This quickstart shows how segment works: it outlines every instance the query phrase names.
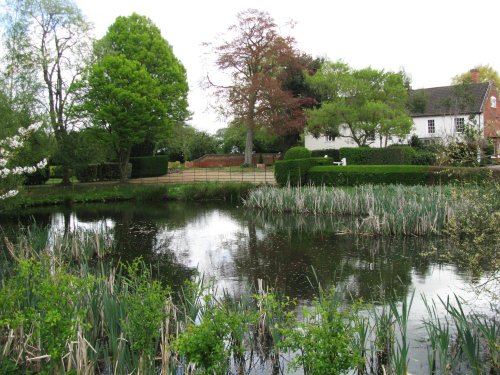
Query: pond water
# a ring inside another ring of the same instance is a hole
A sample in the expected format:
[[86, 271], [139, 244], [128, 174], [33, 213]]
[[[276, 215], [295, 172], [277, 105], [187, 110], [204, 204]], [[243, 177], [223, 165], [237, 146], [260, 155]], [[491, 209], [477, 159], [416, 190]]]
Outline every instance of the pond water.
[[92, 204], [80, 206], [36, 209], [14, 216], [0, 218], [2, 226], [7, 233], [19, 223], [26, 225], [35, 222], [40, 226], [48, 226], [49, 239], [56, 234], [82, 230], [100, 232], [114, 246], [114, 255], [122, 260], [131, 260], [139, 256], [156, 265], [159, 277], [175, 287], [197, 273], [213, 279], [220, 290], [224, 288], [236, 295], [244, 293], [256, 285], [259, 278], [266, 284], [306, 305], [316, 293], [318, 280], [324, 288], [336, 284], [350, 298], [376, 304], [394, 295], [399, 301], [415, 293], [409, 328], [412, 332], [412, 359], [410, 363], [410, 373], [426, 373], [426, 347], [420, 340], [424, 335], [421, 323], [425, 308], [420, 295], [424, 294], [429, 299], [445, 298], [454, 294], [462, 296], [477, 310], [487, 310], [489, 302], [475, 296], [470, 287], [477, 281], [453, 264], [436, 262], [426, 255], [431, 247], [441, 245], [430, 238], [382, 238], [341, 234], [338, 230], [340, 221], [334, 218], [327, 218], [263, 214], [240, 206], [217, 204], [172, 203], [140, 204], [121, 203], [117, 204]]

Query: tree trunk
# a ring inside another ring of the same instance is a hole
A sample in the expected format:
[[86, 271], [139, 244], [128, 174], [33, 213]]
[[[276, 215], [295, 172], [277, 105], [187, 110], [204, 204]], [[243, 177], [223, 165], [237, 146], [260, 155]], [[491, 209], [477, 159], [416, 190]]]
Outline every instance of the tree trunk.
[[122, 183], [126, 182], [128, 178], [127, 173], [127, 167], [129, 162], [131, 150], [131, 146], [126, 150], [121, 150], [119, 154], [119, 162], [120, 178], [120, 182]]
[[246, 136], [245, 151], [244, 164], [249, 165], [253, 164], [252, 163], [252, 159], [253, 145], [254, 132], [253, 128], [249, 127], [248, 126]]

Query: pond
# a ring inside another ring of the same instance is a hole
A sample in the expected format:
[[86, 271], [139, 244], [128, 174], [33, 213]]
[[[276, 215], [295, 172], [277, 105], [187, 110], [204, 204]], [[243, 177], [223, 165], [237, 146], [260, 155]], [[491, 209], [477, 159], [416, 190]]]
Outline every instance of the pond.
[[121, 203], [117, 204], [88, 204], [71, 208], [59, 207], [34, 209], [18, 215], [0, 218], [6, 234], [20, 223], [26, 226], [36, 222], [38, 226], [47, 226], [50, 240], [57, 234], [79, 231], [90, 231], [102, 234], [113, 246], [113, 256], [126, 262], [140, 256], [153, 265], [160, 278], [175, 288], [198, 273], [214, 280], [219, 290], [224, 289], [235, 295], [246, 293], [257, 285], [259, 279], [263, 279], [265, 284], [306, 305], [316, 295], [318, 282], [324, 287], [335, 285], [344, 293], [346, 300], [362, 300], [376, 305], [395, 296], [399, 301], [415, 292], [409, 327], [412, 333], [410, 373], [423, 373], [427, 371], [426, 346], [421, 340], [425, 333], [419, 328], [426, 309], [419, 295], [423, 294], [430, 300], [445, 299], [456, 294], [468, 301], [475, 310], [488, 310], [488, 301], [472, 293], [471, 285], [480, 281], [453, 264], [435, 261], [427, 252], [434, 246], [442, 246], [431, 238], [387, 238], [348, 235], [338, 231], [338, 222], [342, 219], [285, 215], [271, 215], [249, 210], [240, 206], [217, 203], [170, 203], [142, 204]]

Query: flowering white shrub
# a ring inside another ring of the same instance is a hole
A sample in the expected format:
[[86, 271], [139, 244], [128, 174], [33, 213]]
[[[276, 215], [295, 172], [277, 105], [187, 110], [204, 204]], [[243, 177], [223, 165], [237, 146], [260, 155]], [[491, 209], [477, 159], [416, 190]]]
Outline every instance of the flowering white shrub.
[[10, 176], [18, 176], [27, 173], [33, 173], [38, 169], [44, 168], [47, 164], [47, 160], [44, 159], [33, 166], [21, 166], [9, 167], [12, 160], [15, 155], [16, 151], [22, 147], [25, 139], [32, 133], [36, 131], [41, 127], [41, 123], [33, 124], [26, 128], [18, 128], [18, 134], [11, 137], [8, 137], [0, 141], [0, 201], [15, 196], [18, 192], [18, 190], [5, 186], [5, 180]]

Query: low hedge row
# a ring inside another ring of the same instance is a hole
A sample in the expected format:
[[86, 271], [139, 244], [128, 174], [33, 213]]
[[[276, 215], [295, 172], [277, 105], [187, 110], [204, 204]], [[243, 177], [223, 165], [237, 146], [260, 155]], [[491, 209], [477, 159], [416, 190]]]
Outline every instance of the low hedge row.
[[315, 150], [311, 151], [311, 157], [323, 157], [326, 155], [336, 161], [340, 161], [344, 156], [347, 160], [348, 165], [391, 165], [400, 164], [423, 165], [433, 165], [436, 160], [436, 156], [433, 152], [422, 150], [416, 150], [409, 146], [394, 146], [386, 148], [378, 149], [362, 147], [360, 148], [351, 148], [331, 149]]
[[[339, 186], [352, 186], [364, 184], [392, 184], [415, 185], [434, 184], [460, 182], [483, 182], [491, 178], [492, 171], [482, 168], [475, 168], [439, 167], [412, 165], [388, 165], [352, 166], [316, 166], [309, 169], [307, 182], [316, 185]], [[497, 173], [494, 178], [500, 179], [500, 173]]]
[[412, 147], [406, 146], [393, 146], [395, 147], [379, 148], [360, 147], [354, 148], [340, 148], [339, 153], [339, 160], [346, 157], [348, 165], [406, 165], [413, 164], [413, 159], [417, 152]]
[[[102, 181], [109, 180], [119, 180], [121, 176], [119, 167], [119, 163], [103, 163], [99, 164], [80, 165], [76, 167], [75, 172], [76, 176], [80, 182]], [[127, 177], [130, 177], [132, 168], [132, 164], [128, 162], [127, 169]]]
[[168, 163], [169, 159], [168, 155], [157, 155], [159, 156], [137, 157], [131, 157], [130, 162], [132, 165], [132, 172], [131, 176], [134, 178], [147, 177], [153, 177], [160, 176], [164, 175], [168, 173]]
[[285, 186], [288, 184], [294, 186], [307, 184], [307, 174], [311, 167], [332, 164], [332, 158], [310, 158], [290, 160], [286, 160], [276, 161], [274, 165], [274, 172], [277, 183], [281, 186]]

